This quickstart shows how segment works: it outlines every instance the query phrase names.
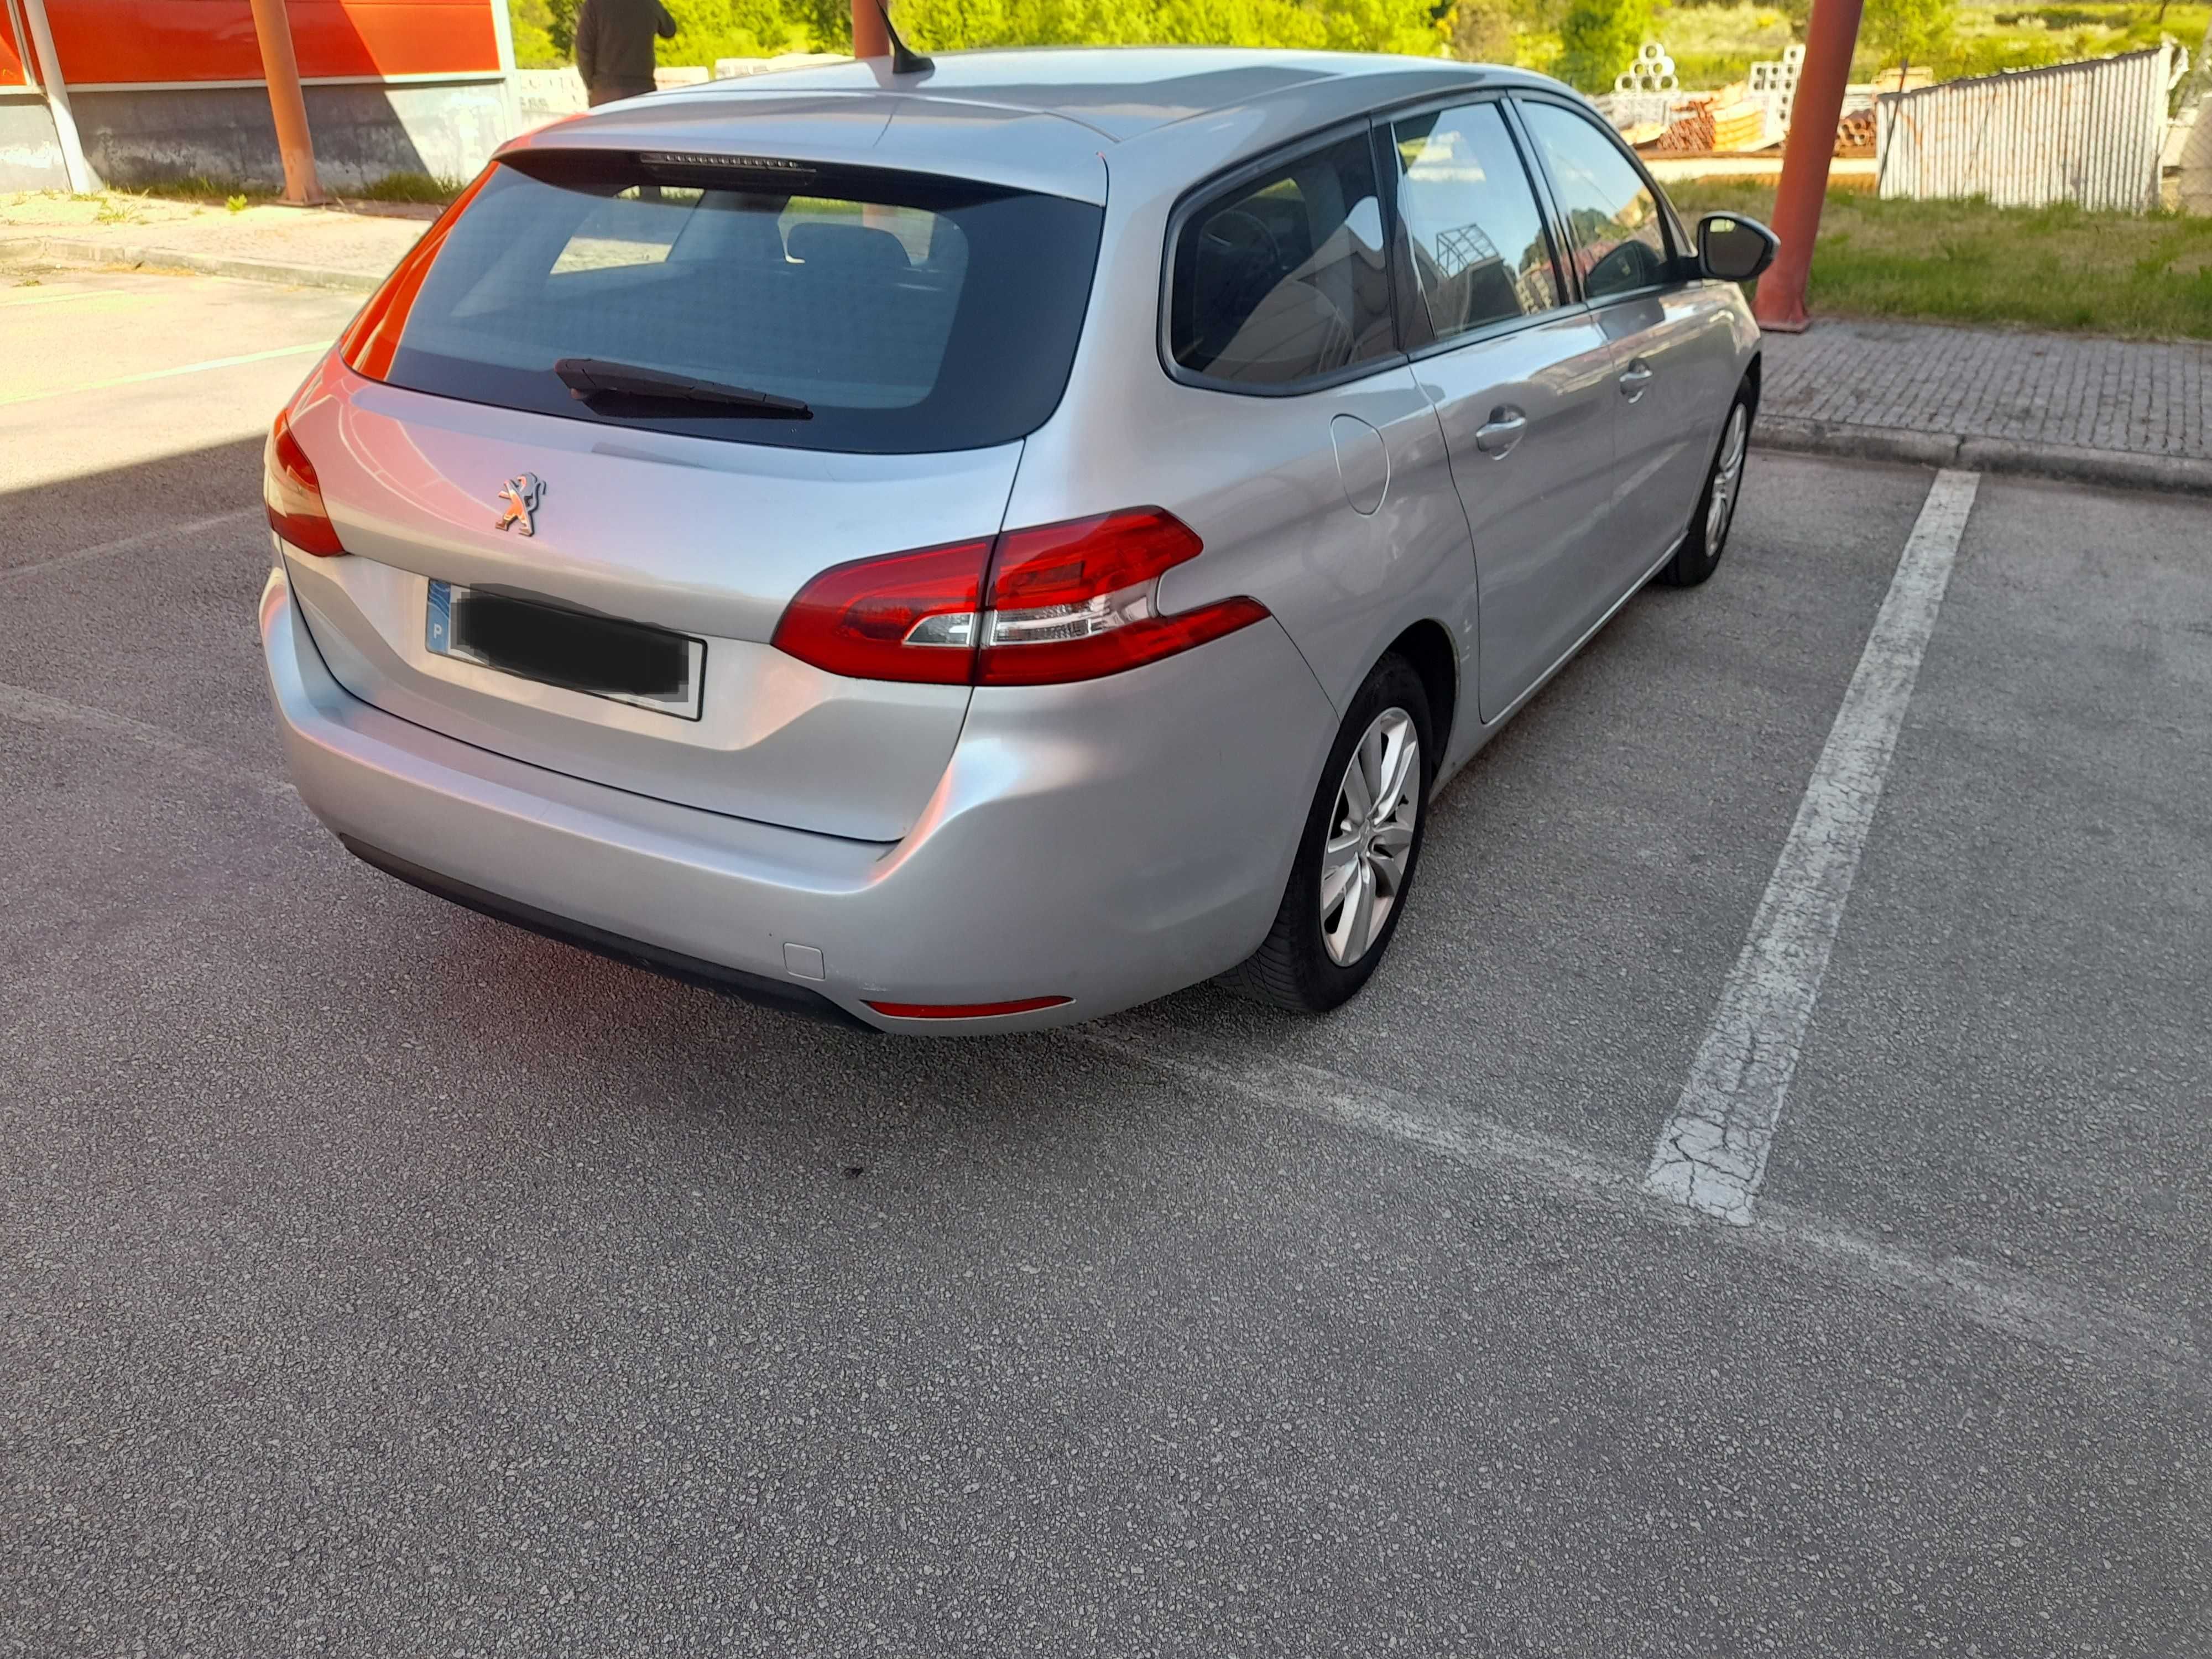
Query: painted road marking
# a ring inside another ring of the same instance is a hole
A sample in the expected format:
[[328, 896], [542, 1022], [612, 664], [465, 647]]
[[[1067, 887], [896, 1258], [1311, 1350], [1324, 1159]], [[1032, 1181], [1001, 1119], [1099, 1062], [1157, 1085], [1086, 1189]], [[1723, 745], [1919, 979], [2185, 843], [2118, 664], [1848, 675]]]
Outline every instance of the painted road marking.
[[1749, 1224], [1783, 1108], [1922, 660], [1946, 592], [1979, 480], [1977, 473], [1939, 471], [1916, 522], [1744, 944], [1694, 1060], [1674, 1115], [1662, 1129], [1644, 1182], [1646, 1191], [1731, 1224]]
[[[1182, 1080], [1215, 1097], [1235, 1097], [1261, 1120], [1291, 1111], [1347, 1132], [1397, 1145], [1534, 1189], [1550, 1198], [1601, 1212], [1692, 1219], [1677, 1206], [1650, 1203], [1638, 1170], [1543, 1133], [1511, 1127], [1477, 1114], [1266, 1051], [1231, 1052], [1178, 1029], [1171, 1041], [1126, 1037], [1096, 1025], [1053, 1033], [1050, 1040], [1074, 1043]], [[1855, 1290], [1900, 1297], [2048, 1350], [2089, 1360], [2115, 1373], [2153, 1376], [2212, 1399], [2212, 1373], [2187, 1319], [2157, 1314], [2014, 1269], [1855, 1234], [1792, 1206], [1770, 1203], [1745, 1227], [1703, 1231], [1702, 1237], [1813, 1273]]]
[[0, 582], [33, 571], [79, 563], [159, 544], [169, 544], [244, 520], [263, 518], [265, 509], [258, 503], [195, 520], [165, 525], [105, 543], [45, 556], [13, 566], [0, 566]]
[[0, 308], [17, 308], [66, 302], [105, 300], [126, 301], [133, 305], [149, 305], [155, 302], [155, 295], [106, 289], [64, 289], [37, 294], [12, 294], [0, 299]]
[[230, 754], [215, 751], [164, 729], [108, 711], [60, 699], [0, 682], [0, 720], [98, 733], [124, 738], [191, 771], [274, 798], [295, 794], [290, 782], [270, 776]]
[[245, 365], [283, 357], [325, 351], [329, 346], [327, 340], [283, 347], [118, 377], [47, 391], [0, 396], [0, 406], [3, 406]]

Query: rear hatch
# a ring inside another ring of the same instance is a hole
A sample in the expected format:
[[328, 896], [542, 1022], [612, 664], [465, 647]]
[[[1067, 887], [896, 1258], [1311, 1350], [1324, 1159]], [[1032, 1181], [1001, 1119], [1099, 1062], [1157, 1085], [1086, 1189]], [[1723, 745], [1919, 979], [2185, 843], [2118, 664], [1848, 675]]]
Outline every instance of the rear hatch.
[[968, 688], [849, 678], [803, 663], [769, 643], [793, 596], [823, 569], [859, 558], [989, 536], [1000, 529], [1023, 444], [1063, 393], [1095, 266], [1102, 211], [1094, 204], [1005, 185], [849, 165], [573, 147], [497, 163], [371, 304], [288, 414], [346, 556], [287, 555], [302, 611], [335, 676], [356, 696], [405, 719], [496, 752], [659, 799], [859, 840], [896, 840], [920, 816], [959, 735]]

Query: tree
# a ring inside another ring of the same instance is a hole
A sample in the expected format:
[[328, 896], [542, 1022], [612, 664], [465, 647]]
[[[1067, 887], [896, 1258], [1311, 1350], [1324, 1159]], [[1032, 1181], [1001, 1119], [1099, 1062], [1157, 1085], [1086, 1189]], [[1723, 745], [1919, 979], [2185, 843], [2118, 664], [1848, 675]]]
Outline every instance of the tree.
[[[656, 58], [662, 64], [710, 64], [720, 57], [770, 57], [787, 52], [813, 50], [824, 19], [793, 0], [665, 0], [679, 27], [676, 39], [657, 42]], [[849, 9], [846, 9], [847, 37], [849, 40]], [[842, 50], [842, 42], [825, 49]]]
[[573, 42], [573, 15], [575, 0], [567, 0], [565, 16], [560, 20], [562, 30], [557, 43], [555, 38], [556, 19], [547, 0], [510, 0], [511, 39], [518, 69], [553, 69], [567, 62]]
[[1450, 52], [1455, 58], [1465, 62], [1510, 64], [1514, 58], [1516, 21], [1510, 0], [1459, 0], [1449, 16]]
[[1938, 56], [1948, 54], [1952, 45], [1954, 21], [1954, 0], [1864, 0], [1861, 32], [1863, 40], [1878, 49], [1883, 67], [1896, 65], [1902, 73], [1917, 63], [1924, 65]]
[[[1070, 45], [1231, 45], [1438, 55], [1448, 36], [1450, 10], [1435, 0], [892, 0], [898, 27], [916, 48], [926, 52], [991, 46]], [[850, 46], [848, 0], [664, 0], [680, 24], [678, 38], [658, 48], [662, 64], [710, 64], [716, 58], [769, 56], [793, 51], [847, 52]], [[518, 59], [526, 66], [566, 63], [573, 51], [574, 18], [580, 0], [509, 0]], [[1520, 3], [1522, 0], [1473, 0], [1473, 3]]]
[[547, 31], [554, 48], [564, 63], [570, 58], [574, 52], [575, 17], [581, 0], [540, 0], [541, 8], [548, 16]]
[[1628, 67], [1640, 46], [1650, 37], [1654, 23], [1653, 0], [1574, 0], [1560, 22], [1562, 55], [1553, 73], [1588, 93], [1611, 90], [1617, 76]]

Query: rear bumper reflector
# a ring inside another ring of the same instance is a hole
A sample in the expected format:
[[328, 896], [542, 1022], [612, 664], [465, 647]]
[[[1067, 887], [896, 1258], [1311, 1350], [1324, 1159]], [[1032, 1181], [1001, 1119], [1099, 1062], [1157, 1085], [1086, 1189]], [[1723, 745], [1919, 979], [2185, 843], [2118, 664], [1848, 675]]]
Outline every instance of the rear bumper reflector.
[[957, 1019], [984, 1018], [1023, 1013], [1066, 1005], [1073, 1000], [1062, 995], [1048, 995], [997, 1002], [970, 1005], [927, 1005], [868, 1001], [866, 1006], [889, 1018]]

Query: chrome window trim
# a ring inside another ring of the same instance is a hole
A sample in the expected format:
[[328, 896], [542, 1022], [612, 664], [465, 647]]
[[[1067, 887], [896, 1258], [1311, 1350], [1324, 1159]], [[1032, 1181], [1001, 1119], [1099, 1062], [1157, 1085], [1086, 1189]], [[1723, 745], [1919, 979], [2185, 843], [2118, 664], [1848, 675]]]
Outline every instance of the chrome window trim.
[[1502, 319], [1419, 348], [1407, 354], [1409, 362], [1419, 363], [1444, 356], [1462, 348], [1479, 345], [1535, 328], [1547, 326], [1576, 316], [1588, 314], [1595, 308], [1588, 302], [1578, 302], [1516, 319]]
[[[1258, 386], [1224, 380], [1185, 368], [1174, 358], [1171, 337], [1175, 256], [1183, 233], [1193, 217], [1220, 195], [1304, 155], [1362, 136], [1368, 138], [1370, 171], [1378, 169], [1372, 137], [1373, 116], [1364, 113], [1306, 133], [1195, 182], [1179, 195], [1170, 215], [1163, 240], [1156, 322], [1156, 353], [1170, 380], [1196, 389], [1243, 397], [1286, 398], [1334, 389], [1407, 364], [1402, 319], [1399, 313], [1395, 264], [1389, 264], [1394, 350], [1320, 375], [1281, 386]], [[1395, 260], [1391, 247], [1395, 219], [1394, 203], [1386, 198], [1379, 170], [1375, 180], [1377, 203], [1383, 219], [1386, 260]]]

